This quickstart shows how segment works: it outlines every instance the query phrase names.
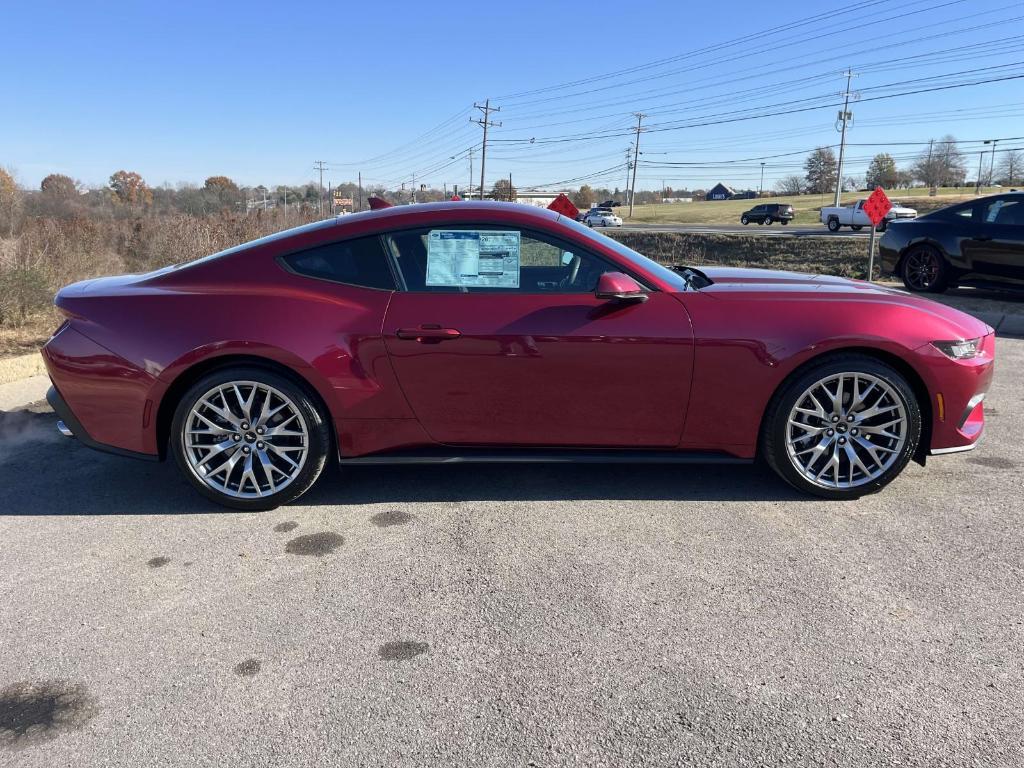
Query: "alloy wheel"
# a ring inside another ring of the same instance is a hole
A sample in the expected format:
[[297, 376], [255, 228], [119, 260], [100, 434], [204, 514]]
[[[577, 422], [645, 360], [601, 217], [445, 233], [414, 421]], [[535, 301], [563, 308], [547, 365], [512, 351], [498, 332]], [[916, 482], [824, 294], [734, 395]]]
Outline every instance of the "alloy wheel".
[[840, 373], [828, 376], [814, 383], [801, 394], [789, 414], [786, 430], [786, 450], [792, 465], [810, 482], [822, 488], [833, 489], [854, 488], [877, 480], [896, 462], [906, 443], [909, 431], [907, 410], [898, 392], [883, 379], [866, 373]]
[[930, 250], [926, 248], [918, 248], [907, 255], [903, 268], [904, 279], [911, 289], [919, 291], [926, 291], [933, 287], [939, 277], [940, 265], [937, 256]]
[[238, 499], [256, 499], [280, 492], [292, 483], [302, 470], [309, 452], [309, 434], [305, 419], [295, 403], [278, 389], [256, 381], [235, 381], [217, 385], [198, 398], [186, 417], [181, 433], [182, 449], [190, 469], [199, 480], [217, 492]]

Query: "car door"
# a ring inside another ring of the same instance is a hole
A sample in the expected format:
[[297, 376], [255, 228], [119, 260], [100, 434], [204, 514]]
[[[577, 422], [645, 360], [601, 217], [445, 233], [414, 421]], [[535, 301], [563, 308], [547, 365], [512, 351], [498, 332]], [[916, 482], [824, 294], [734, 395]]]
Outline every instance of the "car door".
[[[453, 228], [448, 226], [393, 233], [386, 237], [403, 284], [390, 303], [383, 326], [386, 346], [401, 387], [415, 415], [431, 437], [441, 443], [475, 445], [611, 447], [673, 447], [680, 439], [689, 391], [693, 353], [692, 327], [683, 304], [670, 294], [652, 290], [645, 302], [600, 300], [593, 294], [600, 274], [624, 269], [590, 252], [577, 241], [510, 227], [477, 226]], [[459, 233], [475, 243], [477, 263], [468, 267], [471, 277], [452, 276], [453, 248], [462, 248]]]
[[978, 217], [972, 237], [963, 241], [962, 246], [973, 270], [979, 274], [1024, 281], [1024, 197], [1002, 197], [980, 203]]

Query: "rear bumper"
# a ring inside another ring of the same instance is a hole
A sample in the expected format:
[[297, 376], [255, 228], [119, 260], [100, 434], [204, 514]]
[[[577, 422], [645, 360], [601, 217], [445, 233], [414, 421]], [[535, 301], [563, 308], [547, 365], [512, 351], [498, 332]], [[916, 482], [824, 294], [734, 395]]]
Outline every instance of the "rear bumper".
[[98, 442], [91, 436], [75, 415], [55, 386], [51, 386], [47, 392], [46, 399], [58, 417], [57, 428], [61, 433], [74, 438], [86, 446], [96, 450], [121, 456], [151, 461], [159, 461], [158, 455], [137, 452]]
[[46, 343], [42, 353], [53, 387], [47, 397], [58, 416], [81, 442], [91, 447], [120, 455], [158, 459], [149, 427], [152, 408], [148, 398], [154, 382], [152, 376], [93, 341], [73, 327], [66, 325]]

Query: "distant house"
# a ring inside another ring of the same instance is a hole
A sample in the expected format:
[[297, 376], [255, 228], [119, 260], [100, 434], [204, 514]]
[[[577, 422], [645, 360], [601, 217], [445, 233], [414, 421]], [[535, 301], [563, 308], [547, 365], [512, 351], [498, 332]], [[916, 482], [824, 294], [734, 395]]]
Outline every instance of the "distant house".
[[731, 188], [721, 183], [719, 183], [706, 193], [706, 200], [729, 200], [735, 195], [735, 191]]

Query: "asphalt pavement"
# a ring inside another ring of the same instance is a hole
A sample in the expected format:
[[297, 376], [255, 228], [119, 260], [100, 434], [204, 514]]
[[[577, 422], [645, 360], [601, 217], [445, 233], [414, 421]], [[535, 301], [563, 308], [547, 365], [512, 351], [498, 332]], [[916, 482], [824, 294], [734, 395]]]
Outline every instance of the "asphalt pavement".
[[761, 467], [499, 466], [362, 467], [326, 477], [300, 503], [263, 514], [230, 513], [210, 505], [191, 490], [173, 467], [98, 454], [56, 434], [45, 406], [0, 416], [0, 766], [678, 766], [1024, 766], [1024, 540], [1024, 458], [1021, 453], [1024, 340], [999, 339], [996, 378], [986, 405], [989, 431], [977, 451], [913, 465], [884, 492], [852, 503], [827, 502], [799, 496]]

